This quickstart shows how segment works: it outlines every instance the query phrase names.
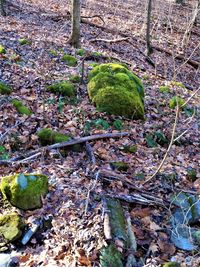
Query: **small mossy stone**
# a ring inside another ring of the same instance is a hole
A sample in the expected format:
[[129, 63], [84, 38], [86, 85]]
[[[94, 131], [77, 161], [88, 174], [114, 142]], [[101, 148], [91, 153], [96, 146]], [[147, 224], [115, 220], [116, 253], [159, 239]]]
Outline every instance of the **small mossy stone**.
[[45, 129], [41, 129], [38, 133], [39, 140], [41, 144], [41, 145], [45, 146], [46, 145], [51, 145], [51, 144], [63, 142], [71, 140], [70, 139], [70, 137], [61, 133], [54, 131], [49, 128], [43, 128]]
[[191, 182], [195, 182], [193, 181], [197, 180], [197, 170], [194, 168], [188, 168], [187, 171], [187, 179], [191, 181]]
[[176, 262], [168, 262], [163, 264], [162, 263], [162, 267], [181, 267], [181, 264], [180, 264]]
[[62, 61], [64, 61], [68, 66], [75, 67], [77, 64], [77, 59], [73, 56], [66, 54], [65, 53], [62, 57]]
[[61, 94], [63, 96], [73, 97], [75, 94], [75, 87], [71, 82], [67, 81], [60, 81], [62, 82], [58, 82], [51, 85], [47, 86], [47, 91], [49, 91], [55, 94]]
[[89, 74], [89, 82], [87, 87], [88, 91], [89, 97], [96, 106], [99, 111], [107, 112], [109, 114], [124, 116], [135, 119], [144, 119], [144, 88], [140, 79], [136, 75], [132, 73], [125, 67], [119, 64], [115, 63], [109, 63], [107, 64], [102, 64], [95, 67]]
[[0, 44], [0, 54], [5, 54], [6, 52], [6, 50], [4, 46]]
[[20, 216], [16, 213], [10, 213], [12, 214], [0, 215], [0, 236], [2, 235], [5, 240], [6, 241], [10, 242], [14, 241], [20, 237], [22, 233], [22, 229], [24, 228], [24, 225]]
[[23, 210], [29, 210], [38, 208], [42, 208], [42, 204], [41, 197], [46, 195], [48, 191], [48, 177], [44, 175], [40, 174], [27, 174], [19, 173], [21, 174], [16, 174], [8, 176], [2, 177], [2, 182], [1, 180], [0, 188], [4, 197], [14, 206]]
[[160, 86], [159, 89], [160, 92], [163, 93], [170, 93], [170, 87], [168, 86]]
[[73, 83], [80, 83], [81, 79], [82, 78], [78, 75], [72, 75], [69, 77], [69, 81]]
[[126, 172], [128, 170], [129, 166], [127, 163], [119, 161], [120, 162], [111, 162], [110, 164], [113, 169], [117, 169], [118, 171], [122, 171]]
[[128, 145], [125, 145], [122, 149], [123, 152], [128, 153], [132, 153], [133, 154], [137, 152], [137, 145], [130, 145], [132, 146]]
[[171, 109], [175, 109], [178, 103], [179, 108], [180, 107], [185, 103], [184, 99], [180, 98], [182, 97], [175, 96], [171, 98], [169, 102], [169, 106]]
[[78, 49], [76, 52], [76, 54], [80, 56], [84, 56], [86, 53], [85, 49], [81, 48], [82, 49]]
[[21, 45], [25, 45], [30, 44], [30, 41], [24, 38], [22, 38], [18, 40], [19, 44]]
[[3, 95], [7, 95], [11, 94], [12, 90], [11, 87], [2, 81], [0, 81], [0, 94]]
[[12, 102], [13, 106], [15, 107], [18, 112], [19, 113], [23, 115], [31, 116], [33, 113], [29, 108], [24, 105], [23, 104], [22, 102], [16, 99], [13, 99]]

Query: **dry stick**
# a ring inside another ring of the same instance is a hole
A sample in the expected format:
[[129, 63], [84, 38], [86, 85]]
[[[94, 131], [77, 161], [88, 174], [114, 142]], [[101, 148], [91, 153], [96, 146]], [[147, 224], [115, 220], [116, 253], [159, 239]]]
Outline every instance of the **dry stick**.
[[112, 44], [110, 43], [115, 43], [129, 40], [131, 38], [127, 37], [124, 37], [126, 38], [112, 39], [113, 40], [105, 39], [100, 39], [102, 38], [96, 39], [98, 38], [94, 39], [91, 39], [90, 42], [96, 42], [100, 41], [108, 43]]
[[[122, 132], [120, 133], [112, 133], [100, 134], [82, 137], [77, 139], [75, 139], [68, 141], [63, 142], [40, 148], [34, 151], [30, 152], [26, 154], [23, 160], [24, 160], [31, 156], [31, 159], [40, 155], [45, 151], [49, 151], [53, 149], [67, 147], [67, 146], [71, 146], [77, 144], [84, 143], [88, 141], [99, 140], [97, 139], [114, 138], [118, 138], [131, 135], [127, 132]], [[3, 165], [10, 164], [14, 162], [16, 162], [20, 163], [21, 162], [17, 160], [22, 156], [18, 157], [16, 157], [9, 160], [2, 160], [0, 161], [0, 165]]]
[[163, 159], [160, 164], [156, 171], [153, 174], [153, 175], [148, 178], [143, 184], [143, 185], [150, 181], [151, 180], [155, 177], [162, 167], [165, 161], [172, 146], [173, 145], [175, 133], [178, 120], [179, 110], [180, 112], [180, 107], [178, 105], [178, 100], [177, 102], [177, 106], [175, 120], [173, 127], [172, 134], [171, 138], [170, 143], [166, 152], [163, 158]]

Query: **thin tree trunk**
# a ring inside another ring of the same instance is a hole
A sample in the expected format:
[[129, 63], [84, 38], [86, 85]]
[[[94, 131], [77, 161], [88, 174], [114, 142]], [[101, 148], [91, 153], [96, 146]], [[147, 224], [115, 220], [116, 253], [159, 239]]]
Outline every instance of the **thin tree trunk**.
[[151, 56], [150, 55], [153, 51], [153, 49], [151, 43], [151, 37], [150, 33], [151, 27], [151, 18], [152, 4], [152, 0], [148, 0], [147, 15], [147, 23], [146, 36], [146, 40], [147, 52], [146, 50], [147, 56]]
[[0, 0], [0, 13], [2, 16], [6, 16], [5, 7], [4, 9], [5, 0]]
[[71, 24], [72, 28], [71, 32], [71, 36], [69, 40], [69, 43], [76, 48], [80, 47], [80, 14], [81, 4], [81, 0], [73, 0], [71, 1], [72, 7]]

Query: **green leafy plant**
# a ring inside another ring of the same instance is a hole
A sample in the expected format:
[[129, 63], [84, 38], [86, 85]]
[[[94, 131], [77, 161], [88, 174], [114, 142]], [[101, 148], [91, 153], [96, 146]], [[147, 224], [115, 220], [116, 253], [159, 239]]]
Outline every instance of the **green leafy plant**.
[[166, 136], [165, 136], [163, 132], [159, 131], [156, 131], [152, 133], [146, 135], [145, 139], [146, 139], [147, 146], [153, 148], [153, 147], [157, 147], [158, 144], [162, 146], [164, 146], [164, 145], [169, 143], [169, 141]]
[[105, 120], [100, 118], [100, 119], [95, 120], [94, 123], [95, 127], [101, 129], [102, 127], [105, 131], [106, 130], [110, 127], [109, 123]]
[[170, 87], [168, 86], [160, 86], [159, 89], [160, 92], [163, 93], [170, 93]]
[[76, 54], [80, 56], [84, 56], [86, 53], [85, 49], [81, 48], [82, 49], [78, 49], [76, 52]]
[[22, 45], [27, 45], [32, 43], [28, 40], [24, 38], [22, 38], [18, 40], [19, 44]]
[[5, 160], [9, 159], [9, 154], [4, 146], [0, 146], [0, 160]]
[[5, 54], [6, 52], [6, 50], [4, 46], [0, 44], [0, 54]]
[[171, 109], [175, 109], [177, 105], [177, 103], [179, 107], [183, 105], [185, 102], [183, 98], [182, 100], [182, 98], [178, 96], [175, 96], [171, 98], [169, 102], [169, 106]]
[[120, 131], [121, 130], [123, 129], [123, 124], [122, 120], [118, 119], [114, 121], [113, 124], [113, 125], [115, 129]]

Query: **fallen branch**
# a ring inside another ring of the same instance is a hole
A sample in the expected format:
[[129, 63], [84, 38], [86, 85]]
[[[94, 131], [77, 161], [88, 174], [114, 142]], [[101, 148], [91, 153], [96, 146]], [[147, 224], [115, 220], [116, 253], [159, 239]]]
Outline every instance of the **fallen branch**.
[[102, 38], [96, 39], [98, 38], [94, 39], [91, 39], [90, 42], [96, 42], [100, 41], [108, 43], [112, 44], [110, 43], [116, 43], [129, 40], [129, 37], [123, 37], [125, 38], [113, 39], [112, 40], [106, 39], [100, 39]]
[[[21, 156], [13, 158], [9, 160], [2, 160], [0, 161], [0, 165], [9, 165], [15, 162], [18, 163], [22, 163], [26, 161], [30, 156], [32, 160], [33, 159], [36, 157], [37, 157], [46, 151], [51, 151], [49, 150], [61, 148], [74, 145], [77, 144], [83, 143], [100, 139], [113, 138], [118, 138], [131, 135], [127, 132], [122, 132], [120, 133], [110, 133], [100, 134], [82, 137], [77, 139], [72, 139], [72, 140], [54, 144], [52, 145], [40, 148], [34, 151], [32, 151], [28, 153], [24, 156], [23, 157]], [[23, 160], [18, 160], [21, 159]]]

